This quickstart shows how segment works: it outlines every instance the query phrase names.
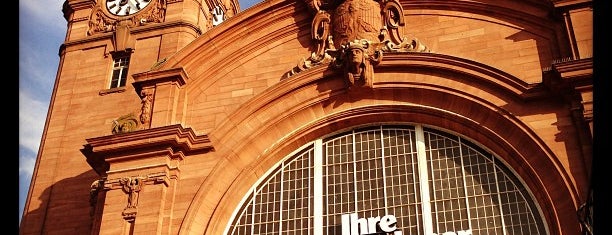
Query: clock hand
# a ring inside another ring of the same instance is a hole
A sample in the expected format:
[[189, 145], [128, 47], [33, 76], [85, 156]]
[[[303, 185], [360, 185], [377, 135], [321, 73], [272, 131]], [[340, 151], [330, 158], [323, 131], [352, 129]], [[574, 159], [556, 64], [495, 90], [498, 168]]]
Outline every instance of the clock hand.
[[129, 5], [137, 9], [138, 10], [142, 9], [141, 8], [140, 3], [138, 0], [129, 0]]
[[120, 15], [120, 13], [122, 9], [122, 8], [121, 6], [117, 6], [118, 5], [112, 4], [114, 5], [110, 7], [112, 8], [116, 7], [115, 6], [117, 7], [115, 13], [115, 14]]

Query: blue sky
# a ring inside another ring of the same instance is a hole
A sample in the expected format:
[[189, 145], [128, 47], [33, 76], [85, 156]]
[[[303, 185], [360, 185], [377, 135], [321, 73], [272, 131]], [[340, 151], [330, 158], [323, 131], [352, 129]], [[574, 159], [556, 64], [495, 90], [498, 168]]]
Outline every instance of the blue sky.
[[[19, 0], [19, 216], [19, 222], [22, 215], [41, 138], [44, 127], [51, 95], [59, 62], [59, 49], [65, 38], [67, 22], [63, 17], [62, 8], [64, 0]], [[245, 10], [259, 0], [240, 0], [241, 9]]]

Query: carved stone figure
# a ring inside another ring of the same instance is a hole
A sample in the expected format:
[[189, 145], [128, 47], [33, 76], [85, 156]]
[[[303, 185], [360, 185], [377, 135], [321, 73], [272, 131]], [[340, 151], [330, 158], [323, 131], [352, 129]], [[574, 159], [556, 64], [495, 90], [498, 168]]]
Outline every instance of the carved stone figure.
[[140, 93], [142, 107], [141, 105], [140, 122], [143, 127], [148, 127], [150, 123], [151, 114], [152, 108], [153, 95], [153, 91], [148, 89], [143, 89]]
[[336, 65], [343, 68], [345, 77], [349, 84], [349, 88], [356, 87], [372, 87], [373, 67], [379, 63], [382, 58], [382, 51], [372, 47], [368, 40], [363, 39], [361, 40], [356, 40], [345, 45], [342, 45], [339, 58], [337, 61], [341, 63]]
[[128, 220], [134, 220], [137, 212], [138, 200], [139, 194], [142, 189], [143, 185], [143, 179], [138, 177], [128, 177], [120, 179], [119, 181], [122, 186], [123, 191], [128, 195], [128, 202], [122, 214], [123, 214], [124, 219]]

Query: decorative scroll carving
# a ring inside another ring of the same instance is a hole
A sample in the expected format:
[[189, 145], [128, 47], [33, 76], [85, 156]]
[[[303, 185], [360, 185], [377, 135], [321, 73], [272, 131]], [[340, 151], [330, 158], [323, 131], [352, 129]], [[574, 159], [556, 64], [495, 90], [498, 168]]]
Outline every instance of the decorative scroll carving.
[[138, 130], [150, 128], [151, 114], [152, 110], [154, 93], [154, 89], [150, 88], [148, 89], [144, 89], [140, 91], [141, 105], [139, 112], [138, 117], [133, 113], [122, 116], [117, 119], [113, 121], [112, 133], [115, 134], [126, 133]]
[[92, 35], [97, 32], [105, 32], [114, 31], [116, 26], [117, 21], [105, 15], [102, 10], [100, 6], [96, 6], [93, 10], [90, 19], [89, 24], [88, 35]]
[[113, 126], [112, 133], [115, 134], [125, 133], [133, 131], [138, 129], [139, 125], [139, 121], [133, 113], [131, 113], [126, 115], [122, 116], [115, 120], [113, 120]]
[[166, 8], [166, 4], [164, 0], [158, 0], [160, 1], [155, 1], [151, 7], [150, 8], [148, 12], [143, 12], [141, 16], [132, 18], [132, 22], [135, 24], [143, 25], [149, 23], [159, 23], [163, 22], [165, 14]]
[[139, 194], [142, 189], [144, 185], [143, 181], [145, 177], [126, 177], [119, 180], [119, 182], [122, 186], [122, 190], [128, 195], [128, 201], [127, 205], [122, 213], [124, 219], [128, 221], [133, 221], [137, 213], [138, 200]]
[[141, 12], [129, 17], [121, 17], [113, 16], [105, 10], [103, 1], [99, 1], [100, 3], [94, 8], [90, 17], [88, 35], [92, 35], [96, 33], [103, 33], [116, 30], [119, 21], [127, 20], [129, 27], [135, 27], [145, 25], [151, 23], [160, 23], [164, 21], [166, 6], [167, 5], [166, 0], [156, 0], [158, 1], [151, 0], [154, 1]]
[[373, 67], [380, 63], [384, 52], [429, 52], [428, 48], [416, 39], [409, 40], [401, 36], [399, 30], [405, 25], [402, 7], [397, 0], [304, 0], [314, 15], [311, 27], [311, 35], [316, 47], [309, 58], [300, 60], [297, 66], [287, 73], [286, 78], [316, 65], [331, 63], [337, 68], [342, 68], [348, 83], [350, 87], [355, 86], [371, 87], [373, 83]]
[[150, 127], [150, 122], [152, 109], [153, 95], [154, 94], [153, 89], [142, 89], [140, 93], [142, 107], [141, 105], [140, 120], [140, 122], [143, 128], [147, 128]]

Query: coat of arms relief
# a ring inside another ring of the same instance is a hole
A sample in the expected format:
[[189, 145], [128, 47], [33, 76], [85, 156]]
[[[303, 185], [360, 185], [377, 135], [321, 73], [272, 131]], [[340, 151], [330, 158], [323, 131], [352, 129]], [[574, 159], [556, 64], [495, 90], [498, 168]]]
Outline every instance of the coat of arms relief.
[[372, 87], [373, 79], [373, 67], [382, 61], [384, 52], [429, 52], [428, 48], [416, 39], [409, 40], [404, 36], [400, 35], [400, 28], [405, 25], [402, 7], [397, 0], [304, 0], [314, 15], [311, 27], [311, 35], [316, 47], [309, 58], [303, 59], [287, 74], [288, 77], [319, 64], [330, 63], [336, 67], [343, 69], [344, 76], [350, 87]]

